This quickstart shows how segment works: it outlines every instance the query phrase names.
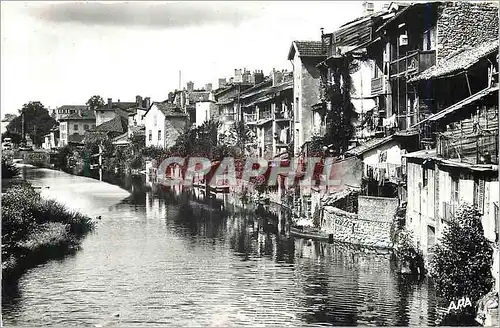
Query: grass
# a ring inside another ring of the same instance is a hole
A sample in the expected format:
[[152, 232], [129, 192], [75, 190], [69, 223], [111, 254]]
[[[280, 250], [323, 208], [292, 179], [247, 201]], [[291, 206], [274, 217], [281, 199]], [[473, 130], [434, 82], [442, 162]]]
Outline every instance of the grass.
[[2, 270], [4, 275], [8, 275], [17, 269], [36, 264], [52, 257], [59, 256], [61, 252], [65, 252], [78, 247], [83, 237], [95, 228], [91, 219], [80, 213], [71, 210], [56, 201], [43, 199], [28, 182], [12, 185], [2, 197]]

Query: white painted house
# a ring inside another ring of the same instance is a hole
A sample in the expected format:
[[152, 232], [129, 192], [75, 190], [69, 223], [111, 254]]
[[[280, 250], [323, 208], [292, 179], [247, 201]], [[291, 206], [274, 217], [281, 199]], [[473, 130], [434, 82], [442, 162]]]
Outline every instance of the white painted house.
[[210, 100], [206, 100], [208, 101], [204, 101], [196, 102], [196, 107], [195, 112], [196, 120], [195, 125], [198, 127], [209, 121], [211, 118], [212, 120], [213, 113], [217, 108], [214, 101]]
[[152, 146], [164, 148], [172, 147], [179, 135], [186, 131], [189, 125], [189, 118], [177, 105], [166, 102], [154, 102], [152, 104], [144, 116], [144, 120], [146, 137], [146, 147]]

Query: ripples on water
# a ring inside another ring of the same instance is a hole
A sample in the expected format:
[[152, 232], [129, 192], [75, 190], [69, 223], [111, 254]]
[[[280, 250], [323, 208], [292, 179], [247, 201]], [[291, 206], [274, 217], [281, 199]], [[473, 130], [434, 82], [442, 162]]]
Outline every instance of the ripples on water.
[[[368, 254], [342, 246], [296, 240], [274, 233], [262, 219], [251, 214], [235, 211], [215, 211], [204, 205], [196, 205], [188, 200], [189, 195], [154, 191], [145, 192], [129, 185], [132, 194], [125, 199], [115, 186], [55, 171], [38, 170], [25, 173], [37, 185], [50, 186], [46, 195], [67, 201], [90, 215], [103, 215], [96, 232], [84, 239], [82, 250], [73, 255], [37, 266], [26, 273], [19, 282], [18, 295], [11, 295], [3, 314], [4, 324], [43, 325], [65, 325], [202, 326], [273, 325], [277, 326], [364, 325], [433, 325], [436, 316], [434, 290], [426, 283], [409, 282], [397, 275], [388, 256]], [[224, 208], [223, 202], [215, 200], [212, 204]]]

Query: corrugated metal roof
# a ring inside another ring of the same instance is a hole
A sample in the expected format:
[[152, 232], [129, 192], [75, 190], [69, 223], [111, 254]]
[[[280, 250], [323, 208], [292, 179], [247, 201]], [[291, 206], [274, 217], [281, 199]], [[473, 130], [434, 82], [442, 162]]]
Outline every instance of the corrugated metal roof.
[[498, 52], [499, 43], [498, 40], [491, 40], [474, 47], [464, 47], [458, 52], [449, 57], [442, 60], [437, 64], [429, 68], [418, 75], [408, 80], [408, 82], [413, 82], [422, 80], [426, 80], [443, 77], [469, 68], [481, 60], [481, 59], [486, 57], [493, 53]]

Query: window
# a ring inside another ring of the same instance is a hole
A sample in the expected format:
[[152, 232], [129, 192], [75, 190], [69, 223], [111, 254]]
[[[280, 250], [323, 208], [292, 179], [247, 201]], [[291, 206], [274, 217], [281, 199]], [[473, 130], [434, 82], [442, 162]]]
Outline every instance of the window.
[[483, 214], [484, 205], [485, 181], [475, 177], [474, 182], [474, 204], [477, 208], [480, 213]]
[[499, 217], [499, 208], [498, 203], [493, 203], [494, 207], [494, 211], [495, 227], [495, 243], [498, 243], [499, 239], [498, 223]]
[[422, 168], [422, 180], [423, 182], [422, 187], [426, 187], [428, 184], [428, 172], [427, 168], [423, 167]]
[[158, 140], [161, 140], [161, 130], [158, 130]]
[[422, 49], [425, 51], [429, 50], [433, 50], [435, 47], [435, 36], [436, 32], [435, 27], [425, 31], [423, 34], [422, 39]]
[[74, 130], [78, 130], [78, 124], [74, 124]]
[[148, 140], [151, 141], [152, 141], [152, 132], [153, 131], [149, 130], [148, 135]]
[[87, 124], [84, 125], [84, 130], [89, 130], [89, 125]]
[[458, 177], [452, 177], [451, 182], [451, 200], [453, 205], [457, 206], [459, 201], [459, 181]]

